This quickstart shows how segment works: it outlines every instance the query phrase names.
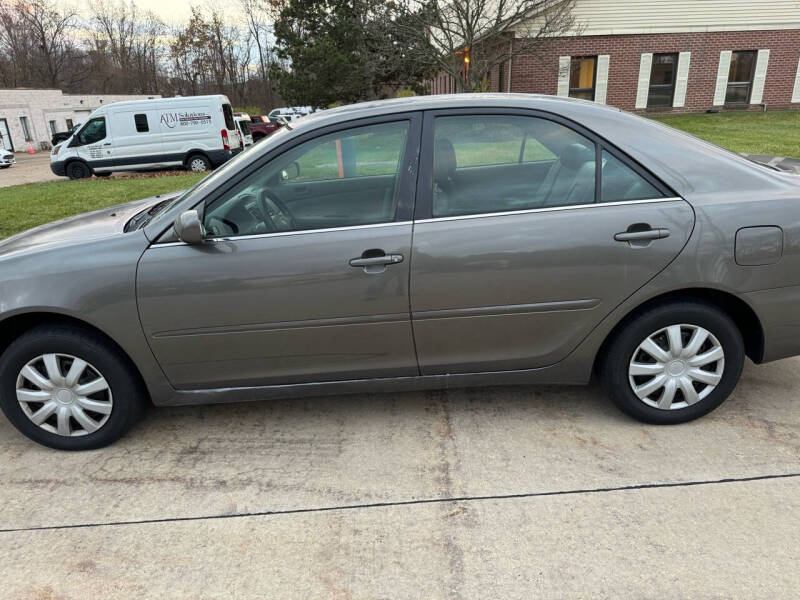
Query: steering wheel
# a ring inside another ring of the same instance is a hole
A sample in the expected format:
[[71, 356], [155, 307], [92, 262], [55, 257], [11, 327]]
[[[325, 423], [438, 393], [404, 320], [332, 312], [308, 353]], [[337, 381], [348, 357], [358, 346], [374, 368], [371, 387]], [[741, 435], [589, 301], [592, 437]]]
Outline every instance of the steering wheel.
[[262, 188], [258, 194], [258, 205], [264, 222], [267, 228], [272, 232], [289, 231], [298, 229], [291, 213], [286, 206], [274, 192], [268, 188]]

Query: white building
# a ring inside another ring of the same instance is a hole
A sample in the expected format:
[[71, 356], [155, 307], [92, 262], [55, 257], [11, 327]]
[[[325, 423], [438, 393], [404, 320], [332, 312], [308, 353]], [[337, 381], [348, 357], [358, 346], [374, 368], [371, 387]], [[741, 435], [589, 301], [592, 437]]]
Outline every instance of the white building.
[[37, 151], [49, 149], [52, 133], [70, 130], [72, 126], [81, 122], [94, 110], [102, 105], [120, 101], [156, 98], [160, 95], [113, 95], [65, 94], [56, 89], [38, 89], [18, 88], [16, 89], [0, 89], [0, 133], [3, 148], [18, 152], [27, 152], [31, 146]]

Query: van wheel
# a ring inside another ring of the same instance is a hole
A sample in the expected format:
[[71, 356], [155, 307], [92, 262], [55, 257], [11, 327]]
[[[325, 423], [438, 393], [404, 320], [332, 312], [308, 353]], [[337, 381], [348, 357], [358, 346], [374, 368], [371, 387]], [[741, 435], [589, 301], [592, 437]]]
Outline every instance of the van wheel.
[[209, 160], [205, 156], [197, 154], [198, 155], [192, 155], [187, 161], [187, 169], [193, 172], [205, 172], [211, 170], [211, 165]]
[[601, 375], [607, 394], [627, 414], [643, 422], [655, 424], [677, 424], [701, 417], [719, 406], [731, 393], [739, 380], [745, 356], [744, 344], [740, 331], [728, 315], [712, 305], [694, 301], [660, 305], [640, 315], [625, 326], [609, 346], [601, 364]]
[[75, 161], [68, 164], [66, 168], [66, 173], [69, 178], [73, 180], [79, 179], [86, 178], [90, 177], [92, 173], [88, 166], [84, 163], [79, 161]]

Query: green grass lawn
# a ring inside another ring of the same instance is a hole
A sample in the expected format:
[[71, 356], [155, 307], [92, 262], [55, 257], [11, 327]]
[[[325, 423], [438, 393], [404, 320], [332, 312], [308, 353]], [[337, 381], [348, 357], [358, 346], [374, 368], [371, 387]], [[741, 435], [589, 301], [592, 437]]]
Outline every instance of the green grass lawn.
[[715, 114], [691, 114], [654, 117], [659, 121], [738, 153], [764, 154], [800, 158], [800, 111], [792, 110], [761, 112], [726, 112]]
[[91, 179], [72, 181], [67, 180], [42, 183], [36, 183], [0, 188], [0, 238], [6, 237], [23, 230], [68, 216], [154, 195], [180, 190], [190, 187], [202, 177], [198, 174], [188, 174], [172, 175], [166, 174], [161, 176], [111, 179]]
[[[187, 188], [197, 182], [201, 176], [196, 174], [165, 174], [154, 176], [37, 183], [0, 188], [0, 238], [64, 217], [128, 201]], [[800, 111], [771, 111], [766, 113], [734, 112], [707, 114], [672, 115], [654, 118], [662, 122], [737, 152], [768, 154], [800, 158]], [[473, 146], [467, 138], [460, 141], [459, 165], [488, 164], [492, 154], [499, 162], [516, 162], [519, 154], [519, 142], [505, 140], [500, 130], [486, 133], [494, 139], [495, 153], [488, 153], [485, 143]], [[358, 142], [356, 150], [364, 164], [359, 175], [393, 173], [397, 163], [397, 143], [391, 144], [391, 137], [383, 136], [379, 142], [367, 139]], [[335, 147], [330, 143], [305, 157], [314, 161], [301, 168], [301, 177], [338, 178]], [[534, 160], [552, 157], [543, 147], [532, 144], [525, 151], [524, 160]]]

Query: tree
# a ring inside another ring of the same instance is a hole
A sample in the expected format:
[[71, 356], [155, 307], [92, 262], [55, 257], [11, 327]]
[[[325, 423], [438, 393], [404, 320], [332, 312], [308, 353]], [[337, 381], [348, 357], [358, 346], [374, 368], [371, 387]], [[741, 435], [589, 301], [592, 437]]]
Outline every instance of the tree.
[[65, 80], [66, 65], [78, 54], [75, 41], [70, 35], [76, 24], [77, 15], [74, 9], [62, 2], [57, 4], [46, 0], [18, 0], [0, 4], [0, 41], [12, 61], [19, 61], [24, 67], [25, 73], [17, 73], [17, 85], [36, 82], [51, 87], [59, 87], [61, 82]]
[[389, 88], [413, 84], [425, 75], [417, 63], [408, 63], [407, 56], [409, 46], [417, 42], [412, 38], [405, 39], [394, 22], [405, 10], [400, 3], [374, 0], [290, 0], [284, 4], [275, 25], [277, 55], [289, 64], [287, 69], [275, 70], [278, 77], [281, 95], [291, 104], [321, 106], [326, 106], [336, 102], [351, 102], [378, 98], [387, 95]]
[[260, 91], [265, 97], [267, 103], [270, 107], [274, 106], [275, 98], [275, 92], [271, 78], [271, 74], [275, 61], [275, 57], [270, 46], [271, 26], [272, 17], [276, 10], [275, 6], [267, 3], [263, 0], [239, 0], [245, 16], [249, 37], [256, 50], [258, 58], [258, 80]]
[[454, 79], [460, 92], [482, 91], [494, 68], [520, 55], [535, 56], [541, 54], [543, 46], [553, 38], [577, 29], [572, 12], [575, 0], [412, 0], [396, 23], [400, 37], [414, 41], [407, 59], [422, 69], [446, 73]]
[[134, 2], [99, 0], [94, 0], [91, 6], [93, 33], [90, 42], [90, 52], [94, 52], [93, 63], [95, 78], [108, 73], [109, 78], [103, 91], [111, 91], [133, 93], [155, 93], [159, 86], [159, 65], [161, 50], [161, 38], [166, 31], [165, 25], [150, 12], [141, 14]]

